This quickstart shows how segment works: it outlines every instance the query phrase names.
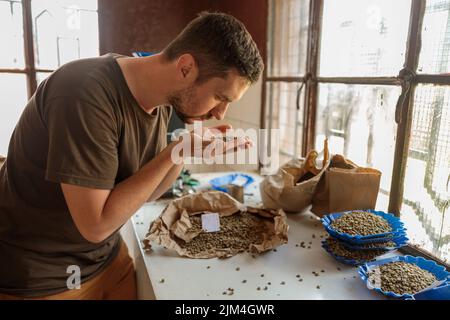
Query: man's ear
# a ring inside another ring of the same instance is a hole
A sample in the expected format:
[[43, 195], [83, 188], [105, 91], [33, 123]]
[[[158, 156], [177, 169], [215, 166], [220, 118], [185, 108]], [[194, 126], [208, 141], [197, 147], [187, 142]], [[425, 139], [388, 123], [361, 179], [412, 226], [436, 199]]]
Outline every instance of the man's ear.
[[176, 70], [177, 68], [177, 77], [181, 80], [187, 81], [189, 82], [193, 82], [197, 79], [198, 75], [198, 67], [194, 58], [191, 54], [183, 54], [178, 58], [177, 63]]

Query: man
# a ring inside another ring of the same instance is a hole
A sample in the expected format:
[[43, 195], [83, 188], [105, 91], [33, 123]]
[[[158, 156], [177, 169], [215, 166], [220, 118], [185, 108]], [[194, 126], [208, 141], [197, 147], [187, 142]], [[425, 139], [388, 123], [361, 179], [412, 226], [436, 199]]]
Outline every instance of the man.
[[[263, 65], [258, 49], [242, 23], [228, 15], [217, 13], [204, 13], [194, 20], [159, 54], [142, 58], [133, 58], [110, 54], [97, 58], [78, 60], [62, 66], [40, 85], [26, 107], [11, 138], [6, 162], [0, 172], [0, 299], [44, 298], [49, 299], [134, 299], [136, 295], [134, 267], [117, 230], [147, 201], [157, 199], [172, 185], [182, 167], [171, 159], [172, 152], [178, 143], [183, 143], [183, 149], [192, 148], [192, 139], [183, 139], [166, 145], [167, 124], [172, 110], [186, 123], [213, 118], [222, 120], [230, 103], [240, 99], [249, 86], [259, 78]], [[219, 153], [250, 145], [248, 141], [239, 141], [223, 147]], [[81, 288], [76, 290], [76, 279], [77, 269], [81, 274]], [[227, 130], [228, 125], [215, 128], [221, 131]], [[190, 134], [194, 141], [199, 135]]]

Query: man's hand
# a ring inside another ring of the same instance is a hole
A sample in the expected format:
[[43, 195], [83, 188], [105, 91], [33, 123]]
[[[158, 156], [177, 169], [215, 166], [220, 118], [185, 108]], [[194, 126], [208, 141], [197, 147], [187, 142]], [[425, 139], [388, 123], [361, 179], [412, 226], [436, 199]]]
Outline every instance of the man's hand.
[[235, 152], [240, 149], [246, 149], [253, 146], [253, 142], [247, 137], [231, 137], [231, 139], [225, 135], [227, 130], [231, 130], [231, 126], [226, 124], [214, 127], [204, 128], [186, 133], [182, 135], [179, 141], [174, 142], [176, 145], [172, 152], [172, 160], [176, 163], [180, 163], [183, 159], [191, 157], [210, 159], [218, 155], [225, 154], [231, 152]]

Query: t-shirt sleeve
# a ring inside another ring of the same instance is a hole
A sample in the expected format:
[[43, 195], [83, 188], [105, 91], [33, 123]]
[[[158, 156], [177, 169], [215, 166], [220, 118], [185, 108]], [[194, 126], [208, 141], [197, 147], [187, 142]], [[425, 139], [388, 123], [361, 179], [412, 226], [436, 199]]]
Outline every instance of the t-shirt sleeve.
[[118, 137], [117, 122], [111, 106], [100, 106], [84, 101], [68, 98], [57, 98], [48, 103], [44, 117], [47, 124], [49, 141], [45, 179], [52, 182], [70, 184], [101, 189], [113, 189], [118, 168]]
[[157, 151], [157, 153], [160, 153], [168, 144], [170, 140], [169, 129], [169, 123], [172, 116], [173, 108], [170, 106], [166, 106], [164, 109], [163, 120], [162, 127], [160, 135], [161, 137], [161, 141], [159, 145], [160, 147]]

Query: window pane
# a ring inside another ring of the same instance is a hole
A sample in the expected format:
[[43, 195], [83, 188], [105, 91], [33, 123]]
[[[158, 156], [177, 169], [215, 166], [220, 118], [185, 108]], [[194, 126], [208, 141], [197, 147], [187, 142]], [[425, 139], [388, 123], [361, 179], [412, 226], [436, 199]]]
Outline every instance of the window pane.
[[396, 76], [403, 67], [410, 13], [411, 0], [338, 0], [325, 0], [324, 4], [320, 61], [320, 76]]
[[21, 1], [8, 1], [0, 0], [0, 43], [8, 45], [2, 45], [0, 52], [0, 68], [24, 68], [24, 48], [23, 31], [22, 8]]
[[450, 88], [442, 86], [420, 85], [416, 88], [410, 142], [404, 186], [404, 197], [401, 213], [409, 232], [412, 243], [418, 245], [443, 259], [450, 259], [450, 208], [445, 209], [445, 204], [450, 198], [450, 111]]
[[40, 68], [54, 69], [63, 64], [74, 59], [97, 56], [99, 52], [98, 43], [98, 18], [96, 8], [97, 1], [93, 0], [73, 0], [67, 1], [59, 0], [55, 1], [37, 0], [32, 0], [32, 14], [34, 29], [35, 51], [36, 66]]
[[[301, 84], [297, 83], [277, 82], [267, 82], [267, 102], [266, 129], [279, 129], [280, 141], [280, 165], [295, 157], [301, 157], [303, 124], [304, 100], [304, 90], [302, 90], [300, 98], [300, 109], [296, 108], [297, 92]], [[297, 129], [296, 126], [296, 118], [297, 120]]]
[[0, 151], [0, 155], [6, 155], [9, 143], [10, 137], [27, 101], [26, 76], [21, 74], [14, 74], [0, 73]]
[[271, 0], [269, 3], [269, 46], [268, 51], [269, 57], [268, 76], [300, 76], [305, 74], [307, 49], [307, 40], [309, 9], [309, 0], [286, 0], [281, 1]]
[[46, 72], [37, 72], [36, 75], [37, 81], [37, 85], [38, 85], [50, 75], [52, 73]]
[[418, 73], [437, 74], [450, 72], [450, 19], [449, 15], [450, 11], [450, 0], [426, 0], [426, 9], [423, 23], [422, 34], [422, 43], [419, 61]]
[[328, 136], [330, 153], [335, 154], [342, 154], [359, 165], [379, 169], [382, 173], [380, 191], [377, 202], [377, 208], [387, 211], [395, 146], [395, 141], [397, 126], [395, 122], [395, 111], [396, 103], [401, 91], [399, 87], [387, 86], [354, 85], [334, 84], [320, 84], [316, 130], [316, 146], [322, 146], [324, 138]]

